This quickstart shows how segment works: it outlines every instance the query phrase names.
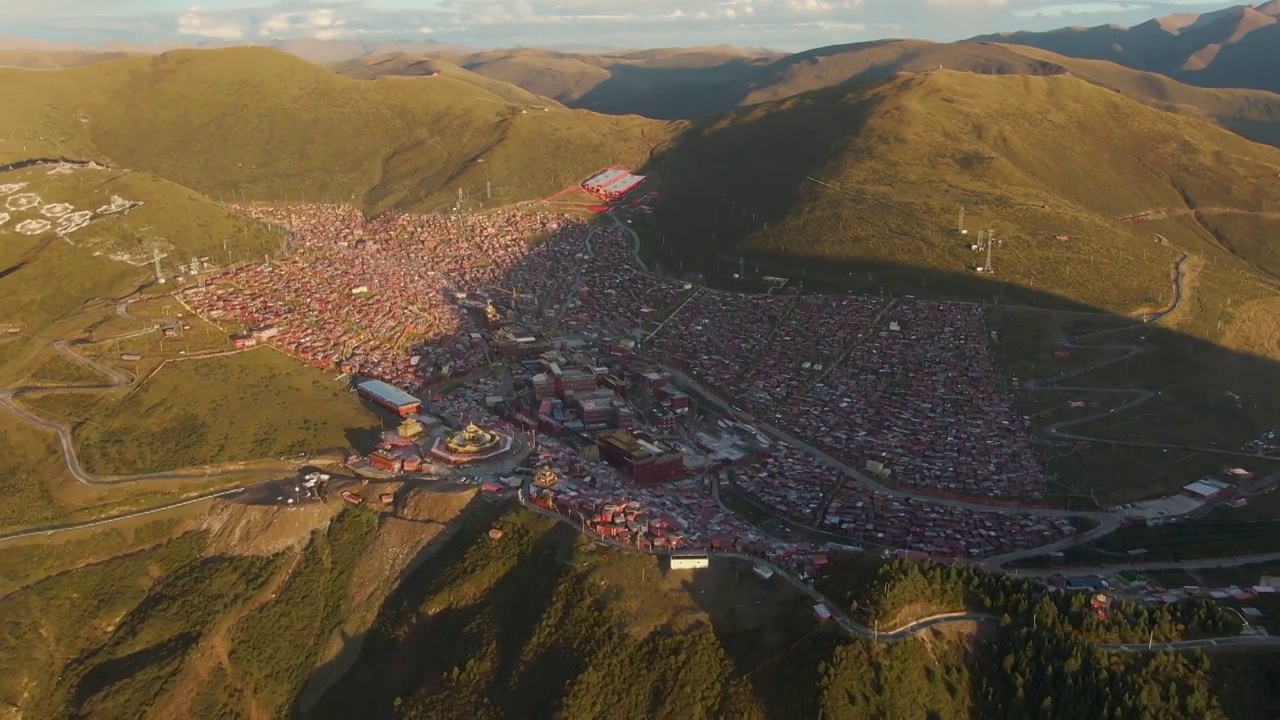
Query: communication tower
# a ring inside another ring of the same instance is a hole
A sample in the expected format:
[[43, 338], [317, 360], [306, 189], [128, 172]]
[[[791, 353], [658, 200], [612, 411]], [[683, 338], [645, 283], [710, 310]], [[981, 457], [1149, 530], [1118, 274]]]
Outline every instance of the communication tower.
[[967, 231], [964, 224], [965, 214], [965, 210], [962, 205], [959, 209], [957, 227], [958, 232], [962, 235], [966, 235]]

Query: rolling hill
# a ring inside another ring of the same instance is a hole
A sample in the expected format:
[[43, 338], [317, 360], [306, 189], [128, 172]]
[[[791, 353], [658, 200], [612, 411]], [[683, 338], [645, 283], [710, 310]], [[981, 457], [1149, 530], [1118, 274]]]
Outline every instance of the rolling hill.
[[468, 53], [441, 51], [428, 56], [444, 59], [480, 75], [505, 82], [572, 107], [613, 115], [635, 114], [660, 119], [676, 119], [716, 113], [735, 106], [744, 87], [759, 70], [782, 55], [725, 47], [690, 49], [661, 49], [612, 54], [577, 54], [525, 48]]
[[342, 76], [370, 80], [385, 76], [434, 77], [444, 77], [469, 83], [489, 92], [505, 101], [526, 106], [564, 108], [561, 104], [547, 97], [535, 94], [515, 85], [490, 78], [464, 69], [446, 60], [396, 53], [351, 59], [334, 64], [333, 68]]
[[430, 56], [373, 56], [335, 66], [340, 74], [363, 78], [385, 75], [416, 75], [442, 57], [475, 73], [575, 107], [613, 114], [634, 114], [657, 118], [688, 118], [725, 112], [741, 106], [784, 99], [809, 91], [884, 79], [900, 72], [923, 72], [941, 68], [990, 75], [1046, 75], [1069, 74], [1157, 108], [1209, 120], [1257, 141], [1280, 145], [1280, 95], [1255, 90], [1198, 88], [1156, 73], [1139, 71], [1116, 63], [1070, 57], [1026, 46], [985, 42], [943, 44], [914, 40], [887, 40], [819, 48], [790, 55], [752, 54], [725, 49], [683, 53], [657, 52], [616, 55], [577, 55], [528, 49], [465, 54], [443, 51]]
[[1208, 87], [1244, 87], [1280, 92], [1280, 56], [1275, 51], [1280, 42], [1280, 3], [1272, 1], [1254, 6], [1241, 5], [1202, 14], [1185, 13], [1156, 18], [1132, 27], [1113, 26], [1071, 27], [1048, 32], [1023, 32], [984, 36], [977, 39], [1036, 47], [1064, 55], [1109, 61], [1137, 69], [1161, 73], [1186, 83]]
[[[492, 185], [493, 201], [506, 203], [544, 196], [612, 162], [638, 162], [664, 135], [665, 127], [643, 119], [601, 116], [536, 105], [516, 105], [474, 84], [445, 76], [424, 83], [393, 77], [369, 83], [345, 78], [280, 51], [263, 48], [240, 48], [214, 51], [178, 51], [50, 73], [15, 70], [0, 71], [0, 133], [15, 139], [0, 146], [0, 163], [43, 157], [78, 157], [152, 173], [218, 199], [357, 201], [372, 211], [390, 207], [436, 209]], [[148, 98], [140, 108], [135, 98]]]
[[203, 195], [149, 173], [113, 168], [72, 166], [51, 164], [0, 172], [0, 275], [0, 291], [7, 299], [0, 309], [0, 327], [15, 327], [31, 335], [81, 309], [91, 299], [125, 293], [155, 278], [150, 262], [159, 253], [167, 273], [194, 256], [217, 257], [219, 263], [277, 250], [284, 244], [282, 233], [233, 213]]
[[[1264, 273], [1270, 257], [1247, 249], [1270, 244], [1268, 217], [1280, 201], [1273, 179], [1280, 173], [1280, 150], [1258, 145], [1202, 121], [1159, 111], [1069, 75], [995, 76], [945, 71], [901, 75], [878, 83], [816, 91], [692, 123], [651, 165], [666, 190], [650, 231], [666, 247], [700, 251], [735, 263], [739, 254], [782, 265], [808, 260], [834, 272], [843, 261], [853, 284], [871, 289], [896, 284], [881, 274], [856, 282], [873, 265], [966, 272], [981, 262], [955, 228], [958, 209], [965, 206], [971, 229], [989, 228], [1006, 241], [994, 260], [1001, 280], [1120, 312], [1161, 304], [1174, 249], [1151, 240], [1158, 231], [1176, 246], [1225, 256], [1245, 273]], [[1157, 207], [1184, 212], [1222, 208], [1238, 211], [1231, 227], [1254, 241], [1227, 244], [1201, 225], [1154, 230], [1116, 220]], [[921, 289], [909, 269], [901, 283]]]
[[0, 67], [40, 70], [61, 69], [86, 65], [126, 58], [135, 53], [116, 51], [82, 51], [60, 50], [10, 49], [0, 49]]

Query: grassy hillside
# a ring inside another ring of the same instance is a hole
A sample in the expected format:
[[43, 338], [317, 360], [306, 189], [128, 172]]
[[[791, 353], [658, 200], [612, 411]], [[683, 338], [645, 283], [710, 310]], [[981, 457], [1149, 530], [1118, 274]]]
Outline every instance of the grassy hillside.
[[28, 49], [0, 49], [0, 67], [11, 67], [38, 70], [49, 70], [76, 67], [125, 58], [132, 53], [113, 51], [72, 51]]
[[[674, 119], [723, 111], [736, 105], [744, 87], [759, 70], [781, 55], [761, 51], [727, 47], [658, 49], [610, 54], [566, 53], [530, 48], [485, 51], [470, 53], [442, 50], [427, 56], [452, 62], [476, 74], [519, 87], [527, 91], [574, 107], [610, 114], [635, 114], [653, 118]], [[391, 75], [403, 72], [397, 65], [388, 65]]]
[[1274, 1], [1254, 6], [1240, 5], [1201, 14], [1187, 13], [1157, 18], [1129, 28], [1118, 26], [1074, 27], [1045, 32], [1023, 32], [988, 36], [984, 39], [1032, 46], [1071, 56], [1105, 60], [1135, 68], [1165, 74], [1187, 83], [1208, 87], [1244, 87], [1280, 92], [1280, 66], [1273, 50], [1280, 35], [1280, 7]]
[[[933, 601], [940, 608], [973, 606], [1007, 614], [1001, 628], [952, 627], [897, 645], [850, 641], [813, 620], [809, 600], [779, 578], [763, 581], [746, 567], [718, 562], [705, 571], [665, 571], [653, 558], [581, 541], [572, 528], [522, 511], [475, 502], [462, 516], [434, 516], [456, 530], [423, 549], [425, 559], [384, 605], [350, 671], [312, 708], [297, 705], [298, 693], [321, 661], [325, 640], [345, 621], [369, 563], [384, 564], [407, 535], [387, 534], [390, 519], [364, 508], [308, 516], [313, 526], [289, 528], [298, 543], [268, 556], [250, 548], [274, 529], [259, 522], [277, 510], [225, 505], [218, 513], [236, 513], [234, 547], [210, 541], [211, 531], [183, 532], [185, 525], [153, 521], [130, 533], [102, 533], [55, 547], [62, 558], [42, 547], [0, 547], [0, 567], [23, 567], [23, 578], [0, 597], [0, 712], [17, 716], [244, 717], [361, 717], [491, 718], [523, 716], [691, 718], [894, 717], [962, 718], [1028, 715], [1049, 706], [1066, 716], [1097, 717], [1116, 703], [1153, 716], [1210, 718], [1263, 717], [1274, 698], [1264, 683], [1241, 684], [1235, 674], [1264, 679], [1269, 657], [1262, 655], [1108, 655], [1084, 643], [1125, 633], [1175, 638], [1223, 630], [1211, 605], [1152, 612], [1118, 606], [1115, 620], [1099, 624], [1082, 601], [1031, 596], [1022, 582], [944, 566], [876, 563], [840, 556], [820, 587], [864, 618], [909, 618]], [[1041, 627], [1035, 632], [1021, 629], [1033, 613]], [[495, 541], [486, 532], [495, 525], [505, 532]]]
[[[431, 553], [424, 541], [449, 525], [463, 506], [456, 493], [433, 494], [407, 488], [397, 492], [404, 504], [391, 515], [336, 505], [292, 509], [286, 522], [276, 516], [284, 509], [227, 504], [217, 507], [218, 522], [164, 518], [121, 530], [113, 527], [65, 540], [61, 538], [37, 544], [0, 546], [0, 568], [10, 569], [0, 590], [0, 650], [0, 717], [125, 716], [143, 718], [198, 717], [282, 717], [318, 662], [332, 631], [346, 623], [358, 633], [363, 629], [352, 612], [352, 598], [383, 597], [415, 553]], [[386, 574], [362, 573], [369, 563], [379, 566]], [[410, 525], [424, 540], [405, 533]]]
[[[698, 572], [664, 572], [654, 559], [580, 541], [571, 529], [527, 514], [506, 514], [493, 519], [505, 532], [497, 541], [482, 533], [490, 516], [478, 515], [393, 597], [372, 630], [360, 662], [311, 717], [347, 717], [358, 711], [374, 717], [497, 718], [517, 713], [541, 717], [711, 717], [774, 718], [809, 717], [1030, 717], [1039, 708], [1053, 707], [1063, 716], [1100, 717], [1105, 705], [1122, 703], [1134, 712], [1225, 718], [1205, 656], [1114, 656], [1094, 650], [1083, 639], [1107, 637], [1125, 627], [1135, 634], [1214, 632], [1217, 613], [1199, 608], [1151, 613], [1130, 606], [1116, 611], [1123, 619], [1099, 624], [1083, 600], [1035, 598], [1020, 585], [953, 568], [904, 564], [865, 568], [866, 559], [838, 558], [831, 583], [848, 588], [860, 615], [901, 619], [931, 600], [944, 609], [972, 604], [1010, 614], [1003, 629], [954, 628], [897, 645], [849, 641], [815, 624], [805, 599], [776, 577], [766, 582], [727, 561]], [[1257, 710], [1263, 701], [1257, 692], [1233, 699], [1237, 707]], [[1018, 629], [1034, 613], [1041, 630]], [[1136, 692], [1155, 682], [1160, 692]], [[1080, 667], [1080, 674], [1056, 670]]]
[[[730, 111], [735, 107], [783, 99], [813, 90], [883, 79], [899, 72], [921, 72], [944, 69], [993, 75], [1054, 75], [1067, 73], [1157, 108], [1212, 121], [1257, 141], [1280, 145], [1280, 96], [1255, 90], [1205, 89], [1113, 62], [1082, 59], [1023, 45], [976, 42], [942, 44], [915, 40], [885, 40], [824, 47], [784, 56], [743, 52], [635, 53], [610, 56], [554, 53], [536, 50], [491, 51], [464, 55], [441, 53], [474, 72], [568, 104], [601, 112], [664, 118], [687, 118]], [[430, 62], [424, 59], [387, 58], [385, 62], [354, 61], [339, 70], [356, 78], [375, 74], [417, 74], [416, 67]]]
[[385, 76], [434, 77], [445, 77], [470, 83], [510, 103], [538, 107], [564, 108], [559, 103], [541, 95], [535, 94], [515, 85], [471, 72], [445, 60], [394, 53], [393, 54], [365, 57], [342, 61], [333, 65], [334, 70], [345, 77], [369, 80]]
[[[8, 186], [0, 199], [0, 211], [10, 216], [0, 226], [0, 293], [7, 299], [0, 309], [0, 325], [11, 324], [32, 335], [57, 320], [77, 311], [91, 298], [122, 295], [155, 277], [151, 261], [158, 250], [163, 273], [171, 274], [196, 255], [221, 263], [279, 250], [285, 238], [280, 232], [232, 213], [198, 193], [148, 173], [127, 170], [78, 168], [63, 172], [47, 165], [0, 173], [0, 186]], [[47, 224], [47, 228], [30, 235], [21, 232], [23, 221]], [[70, 226], [78, 213], [88, 214], [82, 227]], [[23, 197], [38, 199], [40, 203], [24, 209], [13, 209], [31, 202]], [[126, 203], [112, 208], [113, 196]]]
[[[1168, 277], [1174, 249], [1156, 242], [1145, 224], [1118, 224], [1115, 219], [1151, 208], [1226, 207], [1260, 218], [1280, 202], [1272, 180], [1280, 169], [1280, 151], [1251, 143], [1206, 123], [1160, 112], [1072, 77], [990, 76], [944, 71], [906, 75], [849, 90], [831, 89], [744, 109], [720, 118], [697, 122], [651, 164], [667, 191], [650, 230], [655, 253], [666, 247], [735, 261], [740, 252], [797, 273], [806, 258], [814, 275], [857, 287], [918, 288], [931, 278], [912, 269], [953, 271], [959, 278], [984, 261], [956, 231], [957, 213], [964, 206], [970, 232], [989, 227], [1005, 242], [992, 254], [998, 280], [1113, 310], [1160, 306], [1169, 299]], [[899, 266], [897, 273], [866, 274], [872, 267]], [[983, 292], [960, 281], [950, 293]]]
[[459, 191], [475, 200], [491, 182], [496, 203], [544, 196], [606, 164], [637, 161], [662, 137], [663, 127], [637, 118], [604, 117], [558, 109], [528, 112], [469, 82], [441, 76], [428, 83], [404, 77], [365, 82], [345, 78], [284, 53], [262, 48], [238, 48], [214, 51], [179, 51], [51, 73], [0, 71], [0, 133], [35, 135], [21, 151], [10, 143], [0, 150], [0, 163], [40, 155], [75, 155], [100, 159], [115, 165], [150, 172], [216, 198], [360, 201], [372, 210], [394, 206], [422, 209], [442, 207], [457, 199]]
[[378, 429], [378, 421], [332, 379], [267, 347], [227, 356], [169, 363], [128, 395], [106, 394], [99, 397], [50, 395], [30, 401], [31, 406], [73, 426], [77, 449], [87, 471], [109, 475], [151, 472], [232, 461], [279, 457], [350, 445]]

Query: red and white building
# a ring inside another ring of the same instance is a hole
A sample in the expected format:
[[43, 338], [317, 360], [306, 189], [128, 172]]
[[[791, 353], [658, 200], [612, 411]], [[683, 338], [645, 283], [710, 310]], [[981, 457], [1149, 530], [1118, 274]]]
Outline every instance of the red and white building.
[[607, 201], [614, 201], [621, 198], [645, 181], [646, 176], [632, 174], [624, 168], [614, 166], [602, 170], [581, 183], [581, 187], [592, 195]]

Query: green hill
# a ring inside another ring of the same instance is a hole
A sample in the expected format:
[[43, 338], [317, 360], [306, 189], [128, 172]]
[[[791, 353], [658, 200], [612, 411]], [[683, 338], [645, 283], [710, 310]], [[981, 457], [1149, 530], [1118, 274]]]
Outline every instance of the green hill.
[[[816, 274], [840, 272], [844, 286], [922, 290], [933, 270], [966, 274], [985, 261], [957, 231], [957, 213], [964, 206], [970, 232], [990, 227], [1005, 242], [992, 254], [998, 280], [1125, 313], [1139, 307], [1161, 307], [1170, 299], [1168, 279], [1175, 246], [1224, 256], [1244, 273], [1260, 272], [1244, 263], [1265, 267], [1268, 221], [1256, 223], [1280, 203], [1273, 179], [1280, 170], [1280, 152], [1196, 120], [1155, 110], [1071, 76], [996, 76], [940, 71], [903, 75], [875, 84], [818, 91], [694, 123], [651, 164], [667, 191], [648, 232], [668, 248], [734, 261], [741, 254], [796, 271], [807, 262]], [[1142, 224], [1121, 224], [1116, 219], [1155, 208], [1183, 209], [1200, 207], [1235, 209], [1232, 229], [1257, 241], [1227, 244], [1193, 222], [1154, 230]], [[961, 281], [949, 293], [991, 292]], [[882, 265], [899, 266], [898, 274], [863, 274]], [[1163, 233], [1172, 247], [1153, 242], [1153, 232]]]
[[541, 95], [535, 94], [515, 85], [471, 72], [445, 60], [410, 55], [403, 53], [393, 53], [346, 60], [332, 65], [334, 70], [345, 77], [370, 80], [386, 76], [429, 77], [447, 77], [474, 85], [510, 103], [536, 107], [563, 108], [561, 104]]
[[462, 195], [477, 197], [490, 182], [496, 203], [543, 197], [607, 164], [637, 162], [663, 134], [663, 127], [638, 118], [605, 117], [558, 109], [534, 110], [514, 105], [475, 84], [444, 76], [425, 82], [405, 77], [366, 82], [345, 78], [279, 51], [260, 48], [235, 48], [215, 51], [178, 51], [54, 72], [0, 71], [0, 133], [30, 138], [20, 147], [8, 142], [0, 151], [0, 163], [44, 156], [77, 156], [152, 173], [220, 199], [357, 201], [373, 211], [393, 206], [421, 209], [440, 208]]
[[[998, 75], [1072, 75], [1161, 109], [1210, 120], [1257, 141], [1280, 144], [1280, 96], [1257, 90], [1205, 89], [1113, 62], [1081, 59], [1025, 45], [990, 42], [937, 43], [915, 40], [885, 40], [824, 47], [788, 55], [740, 52], [653, 52], [609, 55], [570, 54], [528, 49], [480, 52], [467, 55], [439, 53], [473, 72], [576, 107], [617, 114], [634, 114], [659, 118], [688, 118], [727, 112], [741, 106], [784, 99], [809, 91], [884, 79], [900, 72], [924, 72], [939, 69]], [[375, 74], [413, 74], [411, 62], [356, 63], [339, 71], [359, 77]]]
[[[196, 192], [149, 173], [117, 169], [65, 168], [41, 166], [0, 173], [0, 185], [10, 188], [0, 199], [0, 211], [8, 216], [0, 228], [0, 292], [6, 299], [0, 308], [0, 326], [12, 326], [34, 335], [54, 321], [80, 310], [89, 299], [123, 294], [154, 279], [153, 258], [160, 254], [162, 271], [168, 275], [197, 255], [221, 263], [277, 251], [285, 239], [281, 233], [234, 214]], [[21, 230], [23, 221], [49, 227], [27, 235]], [[21, 210], [15, 209], [37, 199], [39, 203]], [[87, 214], [78, 228], [77, 213]]]
[[[401, 497], [394, 512], [309, 505], [288, 510], [223, 503], [199, 518], [146, 521], [130, 529], [95, 530], [51, 551], [47, 543], [0, 547], [0, 565], [16, 576], [0, 600], [0, 712], [15, 716], [246, 717], [382, 717], [483, 719], [513, 717], [915, 717], [974, 718], [1000, 716], [1133, 717], [1263, 718], [1276, 701], [1275, 687], [1265, 683], [1274, 654], [1107, 653], [1092, 642], [1213, 636], [1234, 631], [1239, 622], [1212, 603], [1192, 602], [1152, 611], [1119, 600], [1101, 622], [1081, 595], [1041, 595], [1026, 580], [955, 567], [837, 555], [816, 586], [861, 621], [900, 624], [933, 612], [963, 609], [1004, 615], [999, 625], [938, 628], [898, 644], [852, 640], [813, 619], [811, 599], [778, 576], [763, 581], [746, 565], [717, 559], [707, 571], [668, 571], [655, 558], [586, 541], [572, 527], [524, 511], [471, 500], [475, 492], [425, 488]], [[411, 556], [422, 552], [422, 562], [396, 584]], [[348, 661], [331, 667], [337, 646]]]

